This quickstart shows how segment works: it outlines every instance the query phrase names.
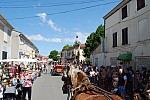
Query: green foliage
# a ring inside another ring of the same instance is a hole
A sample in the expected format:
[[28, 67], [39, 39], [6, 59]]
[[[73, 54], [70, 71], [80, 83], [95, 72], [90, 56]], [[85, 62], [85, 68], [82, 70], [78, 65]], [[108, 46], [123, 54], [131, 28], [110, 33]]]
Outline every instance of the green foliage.
[[90, 64], [90, 58], [86, 58], [85, 61], [87, 64]]
[[64, 46], [62, 50], [63, 51], [69, 49], [71, 46], [72, 48], [72, 45], [68, 45], [68, 44]]
[[96, 32], [91, 33], [90, 36], [88, 36], [85, 44], [86, 46], [84, 50], [85, 55], [84, 56], [89, 58], [90, 56], [90, 54], [94, 48], [95, 49], [101, 42], [101, 37], [105, 36], [104, 35], [104, 27], [105, 26], [101, 25], [97, 28]]
[[58, 51], [54, 50], [50, 52], [49, 58], [51, 58], [55, 61], [61, 60], [59, 59], [61, 58], [56, 55], [58, 55]]

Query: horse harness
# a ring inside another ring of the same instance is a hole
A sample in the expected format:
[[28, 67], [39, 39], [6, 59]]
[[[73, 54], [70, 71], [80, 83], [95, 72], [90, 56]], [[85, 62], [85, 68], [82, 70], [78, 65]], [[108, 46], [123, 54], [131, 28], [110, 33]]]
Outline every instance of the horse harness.
[[87, 93], [87, 91], [91, 92], [89, 91], [94, 91], [95, 92], [100, 94], [98, 94], [92, 95], [86, 98], [85, 99], [85, 100], [89, 99], [93, 100], [92, 99], [99, 96], [103, 96], [102, 95], [106, 97], [107, 98], [109, 99], [107, 100], [115, 100], [109, 95], [113, 95], [113, 94], [102, 89], [98, 87], [91, 84], [87, 84], [86, 82], [88, 81], [88, 77], [84, 77], [82, 80], [82, 86], [79, 88], [75, 88], [73, 92], [74, 92], [74, 94], [71, 99], [71, 100], [75, 100], [75, 97], [79, 94], [84, 92]]

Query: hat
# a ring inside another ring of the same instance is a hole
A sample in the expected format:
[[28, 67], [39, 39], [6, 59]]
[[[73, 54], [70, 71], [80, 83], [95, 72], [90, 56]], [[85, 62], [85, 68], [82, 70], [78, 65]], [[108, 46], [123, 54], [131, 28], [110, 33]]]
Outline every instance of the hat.
[[111, 66], [112, 68], [117, 66], [114, 65]]

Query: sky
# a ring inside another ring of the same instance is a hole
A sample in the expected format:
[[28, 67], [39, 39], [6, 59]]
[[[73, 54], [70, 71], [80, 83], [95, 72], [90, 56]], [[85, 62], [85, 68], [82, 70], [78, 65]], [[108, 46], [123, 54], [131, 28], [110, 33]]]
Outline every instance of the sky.
[[93, 32], [95, 32], [99, 25], [104, 25], [104, 22], [103, 17], [122, 1], [123, 0], [0, 0], [0, 12], [16, 30], [24, 34], [30, 41], [34, 43], [37, 48], [39, 49], [39, 53], [44, 56], [47, 56], [53, 50], [57, 50], [59, 53], [65, 45], [70, 44], [68, 45], [73, 45], [76, 39], [76, 36], [78, 36], [77, 40], [84, 44], [85, 43], [88, 36]]

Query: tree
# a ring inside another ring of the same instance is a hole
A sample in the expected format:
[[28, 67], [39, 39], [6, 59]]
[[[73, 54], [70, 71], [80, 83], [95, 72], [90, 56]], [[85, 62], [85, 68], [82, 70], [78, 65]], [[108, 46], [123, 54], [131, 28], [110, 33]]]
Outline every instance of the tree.
[[84, 50], [85, 55], [84, 56], [88, 58], [90, 57], [90, 54], [94, 48], [96, 48], [101, 42], [101, 37], [105, 36], [104, 35], [104, 26], [103, 25], [99, 25], [99, 26], [96, 31], [97, 32], [93, 32], [89, 35], [91, 36], [88, 36], [85, 44], [86, 46]]
[[55, 61], [58, 61], [60, 58], [56, 55], [58, 55], [58, 51], [54, 50], [50, 52], [49, 58], [51, 58]]
[[90, 64], [90, 58], [86, 58], [85, 61], [87, 64]]
[[68, 44], [64, 46], [62, 50], [63, 51], [69, 49], [71, 46], [72, 48], [72, 45], [68, 45]]

